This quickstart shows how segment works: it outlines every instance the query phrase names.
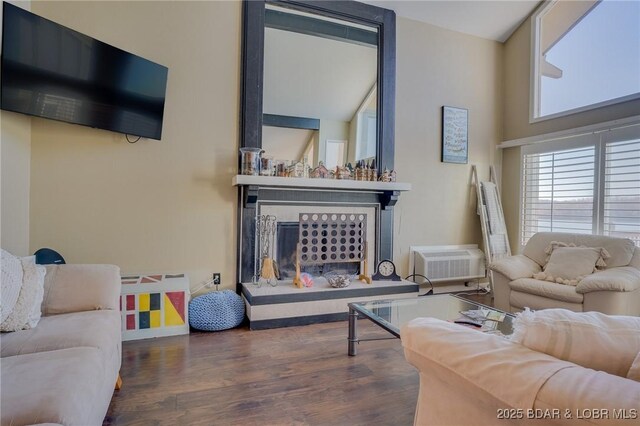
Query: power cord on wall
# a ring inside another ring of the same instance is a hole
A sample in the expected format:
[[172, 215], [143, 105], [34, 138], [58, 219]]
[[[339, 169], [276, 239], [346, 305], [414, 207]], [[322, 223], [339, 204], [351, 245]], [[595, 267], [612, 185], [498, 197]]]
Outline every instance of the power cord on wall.
[[476, 289], [471, 291], [472, 292], [460, 292], [455, 294], [458, 295], [485, 295], [490, 293], [490, 290], [487, 288], [481, 288], [480, 285], [480, 279], [476, 279]]
[[212, 279], [205, 281], [198, 286], [194, 291], [192, 288], [191, 293], [195, 293], [206, 287], [207, 288], [211, 289], [210, 288], [214, 285], [216, 286], [216, 291], [218, 291], [218, 287], [220, 284], [215, 282], [213, 279]]
[[[425, 279], [429, 284], [431, 288], [428, 292], [419, 296], [426, 296], [432, 294], [434, 294], [434, 288], [433, 284], [429, 278], [421, 274], [415, 273], [411, 274], [406, 277], [405, 276], [405, 280], [408, 280], [413, 277], [420, 277]], [[414, 280], [410, 280], [414, 282], [416, 281]]]
[[138, 136], [137, 139], [131, 141], [128, 134], [125, 134], [125, 137], [128, 143], [133, 144], [137, 142], [141, 139], [141, 136]]

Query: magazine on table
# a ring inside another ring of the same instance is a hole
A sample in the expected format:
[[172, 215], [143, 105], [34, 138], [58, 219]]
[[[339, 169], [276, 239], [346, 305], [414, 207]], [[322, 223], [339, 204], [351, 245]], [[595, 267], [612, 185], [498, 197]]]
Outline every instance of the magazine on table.
[[503, 334], [497, 329], [500, 322], [504, 321], [506, 314], [501, 312], [493, 311], [494, 310], [480, 308], [476, 310], [460, 311], [461, 316], [453, 321], [454, 323], [472, 328], [482, 332], [485, 332], [491, 334]]
[[482, 322], [488, 320], [500, 322], [504, 321], [506, 314], [502, 312], [495, 311], [490, 309], [481, 308], [474, 310], [462, 311], [460, 312], [463, 316], [473, 320]]

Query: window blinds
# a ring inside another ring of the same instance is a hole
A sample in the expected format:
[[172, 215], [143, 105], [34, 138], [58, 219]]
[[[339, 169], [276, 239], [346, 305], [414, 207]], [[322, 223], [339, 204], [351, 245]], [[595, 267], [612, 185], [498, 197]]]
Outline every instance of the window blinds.
[[632, 239], [640, 247], [640, 139], [614, 142], [606, 143], [605, 148], [604, 177], [602, 234], [607, 235]]
[[553, 232], [595, 233], [594, 206], [596, 187], [596, 146], [591, 146], [540, 153], [524, 154], [523, 159], [523, 184], [521, 236], [523, 246], [534, 233], [546, 231]]
[[579, 135], [551, 142], [523, 147], [522, 156], [523, 165], [521, 209], [520, 243], [524, 246], [530, 237], [537, 232], [557, 232], [590, 233], [630, 239], [640, 247], [640, 125], [631, 125], [593, 134]]

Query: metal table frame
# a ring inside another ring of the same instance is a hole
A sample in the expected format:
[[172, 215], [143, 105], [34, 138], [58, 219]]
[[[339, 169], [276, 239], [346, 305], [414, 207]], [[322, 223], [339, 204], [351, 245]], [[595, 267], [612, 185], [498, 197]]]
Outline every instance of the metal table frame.
[[[348, 355], [353, 356], [357, 355], [357, 344], [362, 341], [386, 340], [391, 339], [400, 338], [400, 334], [396, 330], [374, 320], [368, 315], [358, 306], [354, 306], [356, 303], [349, 303], [348, 332]], [[357, 335], [357, 321], [359, 316], [358, 312], [360, 312], [364, 318], [367, 318], [380, 327], [391, 333], [395, 337], [381, 338], [358, 339]]]

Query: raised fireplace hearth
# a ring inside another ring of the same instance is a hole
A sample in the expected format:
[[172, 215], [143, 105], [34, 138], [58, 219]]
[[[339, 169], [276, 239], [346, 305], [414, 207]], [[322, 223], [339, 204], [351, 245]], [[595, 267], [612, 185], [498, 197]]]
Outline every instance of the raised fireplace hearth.
[[281, 282], [277, 287], [265, 286], [258, 287], [250, 283], [241, 284], [241, 292], [245, 302], [247, 315], [250, 329], [254, 330], [304, 325], [316, 323], [347, 320], [348, 316], [348, 303], [378, 300], [414, 298], [418, 296], [419, 285], [409, 281], [374, 281], [370, 285], [354, 279], [349, 286], [344, 288], [332, 288], [323, 277], [317, 277], [313, 287], [300, 289], [293, 286], [291, 281]]

